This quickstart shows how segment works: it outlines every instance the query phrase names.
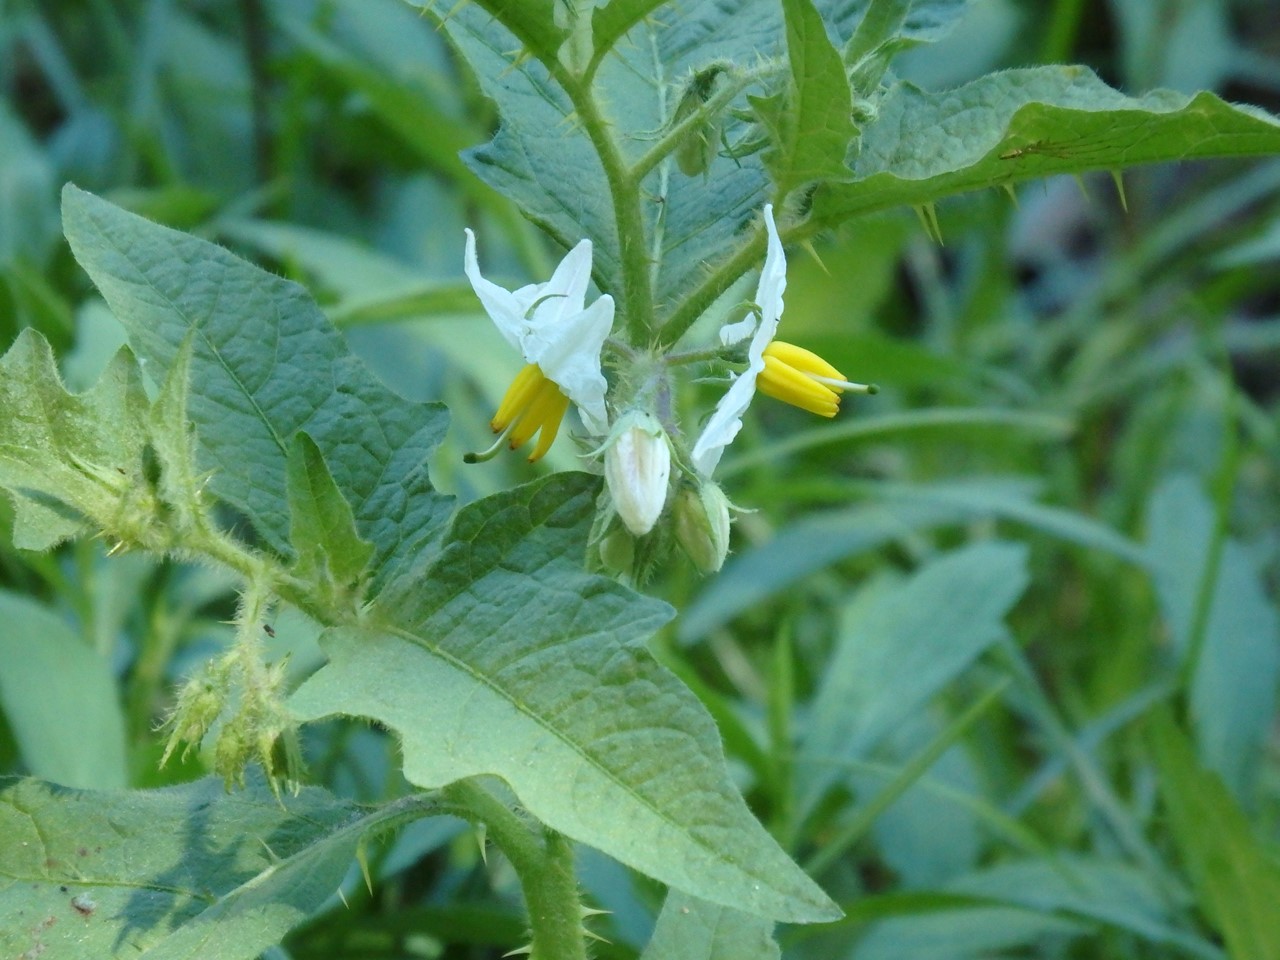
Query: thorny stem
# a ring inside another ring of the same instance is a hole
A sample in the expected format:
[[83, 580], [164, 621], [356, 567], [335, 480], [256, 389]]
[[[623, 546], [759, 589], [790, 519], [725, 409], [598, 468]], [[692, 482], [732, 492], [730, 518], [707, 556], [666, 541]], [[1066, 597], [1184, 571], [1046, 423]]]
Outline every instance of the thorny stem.
[[567, 838], [548, 828], [539, 828], [527, 822], [494, 795], [473, 780], [462, 780], [443, 789], [442, 796], [457, 805], [462, 816], [475, 823], [483, 824], [488, 834], [507, 857], [519, 877], [526, 902], [531, 933], [530, 960], [586, 960], [586, 952], [582, 913], [574, 870], [572, 845]]

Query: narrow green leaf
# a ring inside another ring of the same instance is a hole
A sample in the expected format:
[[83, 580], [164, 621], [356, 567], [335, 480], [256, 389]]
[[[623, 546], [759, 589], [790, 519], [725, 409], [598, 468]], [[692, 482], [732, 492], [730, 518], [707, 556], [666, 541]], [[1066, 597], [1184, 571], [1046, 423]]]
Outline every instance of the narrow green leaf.
[[438, 786], [479, 774], [504, 778], [530, 812], [548, 825], [680, 890], [762, 916], [795, 921], [830, 919], [839, 912], [757, 823], [728, 779], [717, 731], [698, 700], [644, 650], [639, 641], [671, 617], [670, 608], [582, 570], [582, 552], [598, 496], [599, 478], [565, 472], [471, 504], [460, 511], [436, 559], [399, 598], [384, 597], [370, 614], [368, 628], [331, 631], [324, 643], [332, 661], [301, 687], [290, 704], [304, 720], [336, 714], [371, 717], [397, 731], [403, 741], [404, 773], [415, 784]]
[[308, 580], [321, 580], [340, 590], [353, 588], [361, 578], [373, 553], [373, 546], [359, 537], [351, 508], [336, 485], [319, 448], [308, 434], [301, 431], [294, 436], [287, 465], [287, 488], [291, 519], [290, 539], [296, 556], [295, 567], [299, 576]]
[[136, 361], [127, 350], [119, 351], [93, 389], [77, 395], [68, 393], [62, 385], [50, 346], [38, 333], [25, 329], [0, 361], [0, 486], [8, 489], [15, 505], [15, 545], [28, 549], [46, 549], [86, 528], [86, 517], [97, 527], [115, 533], [150, 514], [144, 501], [150, 488], [142, 457], [147, 436], [148, 404]]
[[64, 226], [73, 251], [128, 331], [134, 347], [157, 379], [163, 380], [188, 335], [195, 331], [188, 410], [196, 431], [200, 468], [211, 471], [210, 490], [248, 515], [270, 546], [288, 553], [289, 514], [284, 476], [291, 437], [304, 428], [315, 441], [337, 484], [352, 505], [360, 536], [375, 545], [375, 581], [388, 581], [443, 529], [449, 501], [433, 492], [425, 463], [444, 433], [447, 416], [441, 404], [407, 402], [383, 386], [354, 355], [302, 288], [241, 260], [214, 244], [151, 223], [69, 185], [64, 192]]
[[1034, 485], [1018, 478], [988, 477], [929, 485], [875, 484], [865, 487], [869, 502], [806, 517], [780, 530], [772, 540], [730, 558], [721, 574], [707, 585], [681, 617], [678, 636], [685, 641], [696, 639], [748, 608], [782, 592], [798, 580], [843, 558], [854, 556], [923, 529], [986, 517], [1005, 519], [1091, 549], [1102, 550], [1144, 567], [1149, 556], [1140, 546], [1112, 529], [1081, 514], [1033, 502]]
[[785, 98], [754, 102], [762, 109], [761, 118], [771, 130], [773, 146], [764, 158], [780, 198], [802, 184], [820, 180], [847, 179], [853, 175], [845, 159], [857, 131], [852, 122], [852, 97], [841, 54], [831, 42], [822, 18], [810, 0], [783, 0], [791, 81]]
[[0, 685], [0, 702], [29, 772], [69, 787], [123, 788], [127, 783], [124, 722], [114, 678], [106, 661], [51, 611], [31, 600], [0, 590]]
[[839, 645], [819, 687], [796, 761], [802, 809], [811, 809], [827, 788], [844, 776], [841, 761], [865, 758], [872, 749], [977, 659], [982, 652], [1006, 634], [1004, 619], [1027, 585], [1026, 548], [993, 541], [966, 547], [934, 559], [901, 584], [882, 588], [856, 600], [848, 609]]
[[865, 127], [853, 182], [823, 186], [814, 197], [813, 219], [830, 226], [855, 216], [900, 205], [923, 205], [957, 193], [1063, 173], [1077, 173], [1173, 160], [1280, 153], [1280, 121], [1256, 108], [1228, 104], [1209, 92], [1189, 97], [1166, 90], [1131, 98], [1107, 86], [1085, 67], [1052, 66], [992, 73], [952, 91], [927, 92], [905, 83], [892, 88], [881, 102], [877, 121]]
[[667, 896], [651, 940], [641, 955], [640, 960], [778, 960], [781, 951], [772, 936], [773, 921], [698, 899], [673, 890]]
[[1191, 746], [1165, 711], [1154, 715], [1151, 732], [1156, 761], [1161, 774], [1161, 791], [1181, 857], [1194, 885], [1198, 901], [1208, 920], [1221, 932], [1230, 957], [1254, 960], [1277, 960], [1280, 956], [1280, 870], [1265, 854], [1246, 817], [1218, 776], [1198, 764]]
[[219, 779], [209, 778], [193, 784], [153, 791], [77, 791], [28, 780], [0, 780], [0, 937], [3, 956], [66, 960], [128, 956], [149, 960], [252, 960], [316, 911], [337, 890], [362, 836], [404, 818], [414, 799], [365, 814], [351, 804], [314, 787], [281, 801], [262, 783], [228, 794]]
[[[1198, 748], [1207, 766], [1219, 774], [1239, 799], [1251, 797], [1265, 747], [1270, 738], [1276, 702], [1276, 684], [1280, 680], [1279, 617], [1266, 592], [1263, 575], [1249, 551], [1235, 539], [1225, 541], [1212, 591], [1203, 644], [1191, 678], [1190, 714]], [[1192, 475], [1176, 474], [1163, 479], [1154, 492], [1148, 508], [1148, 554], [1160, 606], [1181, 656], [1188, 656], [1194, 611], [1215, 527], [1213, 507]]]

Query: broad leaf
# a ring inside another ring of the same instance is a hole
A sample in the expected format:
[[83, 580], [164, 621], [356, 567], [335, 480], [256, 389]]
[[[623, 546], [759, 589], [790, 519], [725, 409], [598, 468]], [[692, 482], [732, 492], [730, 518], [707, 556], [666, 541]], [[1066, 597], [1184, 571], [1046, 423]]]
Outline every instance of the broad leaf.
[[302, 686], [290, 703], [304, 720], [337, 714], [371, 717], [397, 731], [403, 740], [404, 774], [419, 786], [439, 786], [481, 773], [503, 777], [538, 820], [680, 890], [762, 916], [799, 922], [833, 918], [839, 912], [762, 829], [728, 779], [715, 726], [697, 699], [642, 649], [639, 642], [670, 617], [670, 610], [613, 582], [582, 572], [582, 555], [600, 481], [582, 474], [561, 474], [470, 504], [459, 513], [436, 559], [401, 597], [381, 600], [364, 628], [333, 630], [324, 641], [332, 662]]
[[64, 227], [73, 251], [129, 333], [132, 345], [158, 380], [163, 380], [185, 339], [194, 331], [188, 413], [195, 427], [200, 467], [212, 471], [211, 490], [246, 513], [269, 545], [288, 554], [289, 515], [285, 477], [289, 446], [295, 433], [304, 429], [316, 442], [337, 484], [351, 502], [360, 536], [375, 545], [374, 575], [385, 582], [440, 531], [449, 502], [432, 491], [425, 462], [446, 429], [443, 406], [409, 402], [384, 387], [354, 355], [302, 288], [268, 273], [203, 240], [156, 225], [69, 185], [64, 192]]
[[7, 957], [40, 957], [45, 960], [123, 957], [160, 960], [251, 960], [316, 911], [337, 889], [363, 835], [404, 818], [404, 806], [394, 805], [369, 815], [317, 788], [280, 801], [262, 783], [228, 795], [219, 779], [210, 778], [189, 785], [152, 791], [78, 791], [29, 780], [0, 780], [0, 938], [0, 953]]
[[15, 545], [28, 549], [45, 549], [86, 529], [86, 520], [113, 535], [145, 532], [132, 528], [152, 513], [146, 502], [150, 488], [144, 461], [149, 407], [136, 361], [126, 349], [117, 354], [92, 390], [75, 396], [63, 388], [49, 344], [36, 332], [24, 330], [0, 362], [0, 486], [8, 490], [15, 505]]
[[1187, 159], [1280, 153], [1280, 121], [1255, 108], [1228, 104], [1209, 92], [1190, 96], [1160, 90], [1140, 97], [1129, 97], [1107, 86], [1085, 67], [1048, 66], [990, 74], [952, 91], [928, 92], [905, 83], [893, 87], [880, 104], [878, 120], [865, 128], [853, 182], [822, 186], [813, 199], [814, 222], [830, 226], [855, 216], [900, 205], [924, 205], [961, 192], [1058, 174], [1117, 169], [1138, 164]]
[[779, 960], [780, 951], [772, 936], [773, 922], [672, 891], [667, 896], [652, 937], [639, 960]]

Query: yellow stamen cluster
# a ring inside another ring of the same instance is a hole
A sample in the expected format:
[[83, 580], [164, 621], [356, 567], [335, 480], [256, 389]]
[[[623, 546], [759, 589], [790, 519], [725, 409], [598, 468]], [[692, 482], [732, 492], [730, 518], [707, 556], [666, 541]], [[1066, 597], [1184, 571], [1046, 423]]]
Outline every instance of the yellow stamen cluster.
[[538, 433], [538, 441], [528, 462], [536, 461], [546, 454], [554, 441], [569, 404], [569, 399], [554, 382], [547, 378], [536, 364], [528, 364], [517, 374], [489, 425], [494, 431], [507, 439], [509, 449], [514, 450], [522, 446]]
[[767, 345], [763, 353], [765, 367], [757, 378], [757, 388], [761, 393], [824, 417], [831, 418], [837, 413], [842, 392], [848, 390], [866, 393], [875, 392], [874, 387], [848, 382], [842, 373], [813, 352], [786, 342], [774, 340]]

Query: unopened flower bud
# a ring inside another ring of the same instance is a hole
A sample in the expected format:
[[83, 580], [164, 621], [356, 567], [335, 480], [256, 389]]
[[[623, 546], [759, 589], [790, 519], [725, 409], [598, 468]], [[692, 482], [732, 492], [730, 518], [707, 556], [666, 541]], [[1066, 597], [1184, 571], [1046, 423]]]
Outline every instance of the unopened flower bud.
[[623, 419], [605, 453], [605, 476], [615, 509], [627, 529], [635, 536], [642, 536], [651, 530], [662, 512], [667, 497], [670, 468], [670, 447], [665, 433], [657, 419], [647, 412], [633, 411]]
[[716, 572], [722, 567], [728, 553], [730, 538], [729, 502], [718, 486], [710, 482], [704, 482], [696, 488], [690, 485], [683, 486], [677, 496], [674, 510], [676, 538], [700, 573], [708, 574]]

